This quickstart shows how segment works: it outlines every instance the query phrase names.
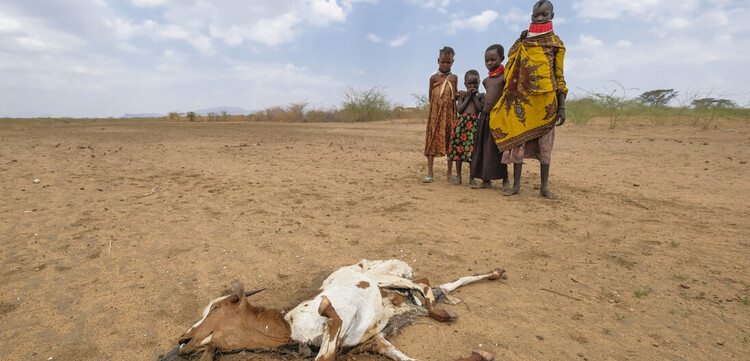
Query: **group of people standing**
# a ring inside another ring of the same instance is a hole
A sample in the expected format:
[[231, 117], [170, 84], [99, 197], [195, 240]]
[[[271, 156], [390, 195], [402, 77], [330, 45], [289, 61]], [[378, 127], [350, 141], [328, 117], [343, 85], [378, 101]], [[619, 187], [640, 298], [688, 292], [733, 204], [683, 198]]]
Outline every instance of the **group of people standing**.
[[[448, 155], [447, 178], [457, 185], [462, 183], [462, 167], [464, 162], [470, 163], [470, 183], [474, 189], [491, 188], [493, 180], [503, 180], [503, 195], [514, 195], [520, 192], [522, 166], [525, 158], [539, 159], [541, 166], [541, 180], [540, 193], [543, 197], [556, 198], [548, 186], [551, 152], [554, 140], [554, 127], [565, 122], [565, 100], [568, 92], [563, 74], [564, 44], [553, 31], [554, 8], [549, 0], [541, 0], [534, 5], [529, 29], [524, 31], [508, 52], [508, 63], [503, 67], [504, 49], [500, 44], [490, 45], [485, 52], [485, 65], [490, 73], [482, 82], [486, 93], [479, 92], [480, 73], [470, 69], [464, 76], [465, 91], [458, 91], [458, 77], [450, 72], [456, 52], [447, 46], [440, 50], [438, 61], [438, 71], [430, 78], [429, 111], [426, 134], [425, 153], [428, 163], [428, 173], [422, 181], [430, 184], [434, 179], [434, 157]], [[508, 164], [513, 164], [513, 185], [509, 182]], [[456, 177], [451, 169], [456, 161]]]

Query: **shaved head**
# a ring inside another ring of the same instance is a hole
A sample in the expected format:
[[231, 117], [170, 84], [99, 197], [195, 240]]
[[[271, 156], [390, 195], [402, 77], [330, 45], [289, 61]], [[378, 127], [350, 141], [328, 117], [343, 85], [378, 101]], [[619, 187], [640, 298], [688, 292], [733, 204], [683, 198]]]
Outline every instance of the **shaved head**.
[[550, 0], [539, 0], [534, 6], [534, 8], [538, 8], [545, 5], [549, 5], [551, 11], [554, 11], [554, 7]]

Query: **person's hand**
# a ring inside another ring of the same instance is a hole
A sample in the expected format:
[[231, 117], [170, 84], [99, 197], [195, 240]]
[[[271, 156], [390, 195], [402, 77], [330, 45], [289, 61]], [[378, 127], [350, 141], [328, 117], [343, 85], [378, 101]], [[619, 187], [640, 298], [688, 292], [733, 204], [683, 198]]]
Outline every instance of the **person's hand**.
[[463, 97], [467, 94], [466, 91], [460, 90], [460, 92], [459, 90], [457, 94], [458, 96], [459, 97]]
[[564, 106], [560, 107], [558, 107], [557, 118], [557, 126], [560, 126], [564, 124], [566, 120], [566, 111]]
[[520, 41], [521, 40], [526, 38], [528, 34], [528, 30], [523, 30], [519, 37]]
[[469, 88], [471, 89], [468, 89], [470, 95], [473, 95], [471, 96], [478, 94], [478, 89], [474, 88]]

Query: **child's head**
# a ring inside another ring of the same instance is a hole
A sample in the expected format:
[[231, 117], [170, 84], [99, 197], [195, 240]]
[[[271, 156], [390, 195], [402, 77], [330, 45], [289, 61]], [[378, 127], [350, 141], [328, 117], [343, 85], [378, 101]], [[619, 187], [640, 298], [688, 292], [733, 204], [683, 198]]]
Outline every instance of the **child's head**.
[[479, 75], [478, 71], [472, 69], [472, 70], [467, 71], [464, 77], [464, 84], [467, 90], [472, 89], [478, 89], [479, 87]]
[[503, 60], [505, 59], [504, 54], [504, 48], [499, 44], [493, 44], [486, 49], [485, 56], [485, 65], [489, 71], [493, 71], [497, 69], [501, 65]]
[[540, 0], [534, 5], [531, 19], [533, 24], [545, 24], [550, 22], [554, 17], [554, 8], [552, 3], [548, 0]]
[[438, 62], [440, 71], [445, 73], [449, 72], [454, 61], [454, 57], [455, 53], [451, 47], [446, 46], [440, 50], [439, 55]]

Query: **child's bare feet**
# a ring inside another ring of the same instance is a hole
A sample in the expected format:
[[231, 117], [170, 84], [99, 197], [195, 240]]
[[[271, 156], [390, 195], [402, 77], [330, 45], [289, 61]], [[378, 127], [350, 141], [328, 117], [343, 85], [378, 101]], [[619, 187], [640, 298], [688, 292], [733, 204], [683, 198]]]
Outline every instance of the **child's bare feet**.
[[462, 184], [462, 175], [461, 177], [460, 175], [453, 178], [453, 183], [454, 185], [458, 185]]
[[506, 196], [511, 196], [519, 193], [520, 191], [520, 185], [518, 186], [513, 185], [515, 186], [508, 188], [503, 191], [503, 195]]
[[475, 178], [470, 178], [470, 183], [468, 183], [472, 186], [478, 185], [477, 184], [477, 182]]
[[474, 189], [480, 189], [491, 188], [491, 181], [483, 181], [480, 183], [476, 184], [471, 187]]
[[540, 195], [549, 199], [557, 199], [558, 197], [547, 188], [545, 189], [540, 189]]
[[503, 178], [502, 183], [502, 187], [504, 191], [505, 191], [511, 188], [510, 183], [508, 178]]

